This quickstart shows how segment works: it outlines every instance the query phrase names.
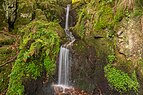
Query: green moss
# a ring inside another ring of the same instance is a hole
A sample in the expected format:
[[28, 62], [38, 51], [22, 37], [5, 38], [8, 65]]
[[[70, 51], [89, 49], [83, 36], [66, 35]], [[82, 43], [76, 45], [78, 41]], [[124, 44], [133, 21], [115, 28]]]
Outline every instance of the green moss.
[[74, 28], [75, 31], [77, 31], [77, 35], [81, 37], [82, 38], [84, 38], [85, 34], [85, 23], [86, 17], [84, 13], [85, 13], [85, 9], [82, 9], [82, 10], [78, 12], [79, 16], [78, 21]]
[[11, 68], [12, 62], [11, 62], [7, 64], [6, 64], [5, 63], [9, 61], [15, 56], [16, 56], [16, 50], [15, 49], [11, 49], [10, 46], [11, 45], [6, 45], [8, 46], [2, 46], [0, 49], [0, 65], [4, 64], [6, 65], [3, 66], [0, 68], [0, 86], [1, 84], [0, 88], [0, 92], [5, 92], [6, 88], [7, 89], [9, 81], [9, 75], [11, 72]]
[[114, 24], [116, 24], [122, 20], [124, 16], [124, 13], [122, 8], [119, 9], [118, 8], [114, 16]]
[[[91, 1], [91, 3], [87, 4], [86, 4], [79, 10], [78, 11], [78, 20], [74, 28], [74, 31], [76, 31], [77, 35], [81, 37], [81, 38], [85, 38], [87, 36], [94, 34], [102, 34], [104, 35], [106, 31], [105, 29], [114, 30], [114, 26], [119, 23], [122, 19], [124, 15], [122, 11], [123, 10], [117, 10], [116, 14], [113, 9], [113, 7], [111, 3], [112, 2], [114, 1], [105, 2], [104, 0], [99, 2], [95, 1]], [[93, 4], [96, 2], [98, 4]], [[100, 33], [95, 33], [97, 32], [102, 32]], [[106, 37], [105, 35], [104, 37]]]
[[20, 31], [25, 34], [24, 35], [21, 41], [20, 46], [20, 52], [13, 67], [11, 72], [10, 77], [9, 85], [7, 95], [24, 95], [24, 88], [23, 81], [26, 79], [36, 79], [41, 76], [41, 74], [45, 68], [46, 71], [48, 76], [54, 73], [55, 69], [55, 59], [59, 51], [59, 45], [60, 41], [57, 32], [60, 28], [59, 24], [55, 22], [49, 22], [49, 23], [42, 20], [40, 21], [33, 21], [26, 26], [21, 30]]
[[133, 14], [132, 12], [133, 17], [142, 16], [143, 15], [143, 11], [142, 8], [136, 7], [133, 12]]
[[105, 28], [109, 28], [113, 26], [112, 24], [113, 18], [113, 12], [111, 7], [107, 5], [103, 5], [105, 6], [102, 5], [100, 6], [99, 7], [99, 11], [97, 12], [98, 18], [94, 21], [96, 22], [94, 26], [95, 30], [100, 30]]
[[27, 0], [29, 1], [25, 0], [18, 0], [18, 4], [17, 2], [18, 6], [17, 12], [18, 10], [17, 14], [17, 18], [14, 24], [15, 28], [14, 32], [18, 30], [17, 29], [21, 27], [23, 25], [25, 25], [31, 22], [32, 20], [33, 19], [34, 19], [33, 15], [36, 7], [36, 1], [34, 0]]
[[132, 74], [131, 77], [126, 73], [122, 71], [115, 68], [116, 67], [111, 66], [111, 64], [107, 64], [109, 65], [105, 66], [104, 70], [105, 74], [105, 76], [107, 79], [111, 87], [112, 87], [116, 90], [122, 93], [130, 91], [135, 91], [133, 92], [138, 93], [139, 85], [138, 81], [137, 80], [135, 70]]
[[44, 1], [39, 1], [37, 2], [38, 6], [38, 8], [39, 8], [43, 11], [44, 11], [46, 17], [48, 21], [60, 21], [60, 17], [61, 17], [64, 11], [64, 7], [61, 6], [57, 3], [59, 2], [55, 0], [49, 1], [42, 0]]
[[0, 30], [3, 30], [3, 28], [8, 26], [7, 21], [5, 16], [5, 12], [3, 8], [3, 4], [4, 0], [1, 0], [0, 3], [0, 15], [1, 13], [0, 18]]

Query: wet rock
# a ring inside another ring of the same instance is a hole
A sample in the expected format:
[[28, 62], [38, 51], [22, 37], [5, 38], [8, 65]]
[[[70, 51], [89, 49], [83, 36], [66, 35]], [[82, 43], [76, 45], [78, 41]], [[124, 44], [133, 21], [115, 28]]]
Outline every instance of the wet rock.
[[72, 71], [72, 78], [74, 86], [89, 92], [98, 93], [93, 91], [95, 90], [93, 89], [100, 89], [101, 93], [108, 94], [110, 94], [109, 89], [109, 87], [107, 81], [104, 76], [104, 66], [108, 63], [106, 57], [107, 59], [108, 54], [112, 53], [111, 52], [109, 49], [109, 44], [108, 40], [107, 40], [103, 38], [102, 39], [86, 38], [85, 42], [81, 40], [79, 40], [74, 43], [73, 50], [73, 55], [72, 60], [73, 58]]

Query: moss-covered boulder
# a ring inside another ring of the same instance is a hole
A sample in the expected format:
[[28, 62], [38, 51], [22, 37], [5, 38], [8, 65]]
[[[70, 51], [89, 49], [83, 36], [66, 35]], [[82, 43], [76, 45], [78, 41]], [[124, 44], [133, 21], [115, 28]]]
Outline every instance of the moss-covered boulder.
[[[19, 31], [22, 32], [24, 35], [21, 40], [20, 47], [20, 51], [18, 56], [13, 66], [10, 76], [9, 86], [8, 88], [7, 95], [22, 95], [30, 93], [34, 93], [34, 92], [37, 87], [29, 88], [30, 89], [25, 88], [26, 84], [30, 81], [35, 80], [39, 77], [40, 77], [44, 74], [46, 81], [50, 76], [50, 75], [54, 74], [55, 70], [55, 59], [59, 51], [60, 39], [60, 38], [57, 31], [63, 31], [59, 24], [56, 22], [47, 22], [43, 20], [34, 20], [23, 28], [23, 29]], [[46, 72], [45, 74], [43, 73]], [[31, 92], [28, 92], [29, 91]]]
[[17, 9], [17, 18], [15, 22], [15, 24], [14, 24], [16, 29], [22, 27], [20, 26], [25, 25], [31, 22], [34, 18], [35, 14], [34, 14], [36, 7], [36, 1], [34, 0], [24, 1], [26, 0], [18, 0], [17, 5], [18, 6]]

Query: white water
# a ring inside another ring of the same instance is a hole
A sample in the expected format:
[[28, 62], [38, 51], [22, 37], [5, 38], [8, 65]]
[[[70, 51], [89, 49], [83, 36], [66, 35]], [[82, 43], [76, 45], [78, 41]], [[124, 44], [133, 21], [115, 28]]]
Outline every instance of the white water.
[[66, 19], [65, 28], [65, 32], [68, 32], [69, 28], [68, 26], [69, 22], [69, 17], [70, 5], [68, 3], [66, 10]]
[[70, 61], [69, 57], [70, 59], [69, 54], [69, 49], [66, 48], [61, 46], [60, 51], [59, 64], [59, 70], [58, 74], [59, 72], [58, 77], [58, 85], [62, 85], [69, 86], [70, 72]]
[[68, 44], [71, 45], [75, 40], [75, 39], [71, 32], [69, 30], [69, 24], [68, 26], [69, 22], [69, 14], [70, 8], [70, 4], [68, 4], [66, 10], [66, 17], [65, 30], [66, 35], [70, 38], [71, 42]]
[[69, 26], [68, 25], [69, 21], [69, 17], [70, 5], [67, 5], [66, 12], [66, 19], [65, 28], [65, 32], [67, 36], [68, 37], [70, 38], [70, 42], [67, 43], [69, 44], [66, 44], [62, 46], [61, 45], [59, 59], [59, 63], [58, 78], [58, 83], [57, 85], [53, 85], [53, 86], [58, 88], [62, 88], [64, 94], [65, 90], [66, 89], [70, 89], [72, 88], [70, 82], [71, 67], [70, 56], [70, 50], [67, 48], [72, 45], [72, 44], [75, 40], [74, 36], [72, 34], [69, 30]]
[[69, 30], [68, 23], [69, 25], [69, 17], [70, 5], [67, 5], [66, 12], [66, 18], [65, 27], [65, 31], [66, 35], [70, 38], [71, 41], [67, 44], [66, 44], [63, 46], [61, 46], [60, 51], [59, 61], [59, 65], [58, 80], [58, 85], [61, 85], [69, 87], [70, 85], [70, 81], [69, 83], [70, 79], [70, 73], [71, 75], [70, 68], [71, 70], [70, 66], [71, 68], [70, 64], [71, 65], [70, 61], [69, 50], [67, 47], [69, 47], [75, 40], [74, 36], [72, 34]]

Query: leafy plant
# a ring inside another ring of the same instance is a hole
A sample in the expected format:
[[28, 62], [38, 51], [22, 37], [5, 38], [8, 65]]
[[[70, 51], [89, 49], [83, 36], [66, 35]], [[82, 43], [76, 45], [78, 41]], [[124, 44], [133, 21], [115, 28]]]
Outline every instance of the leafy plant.
[[26, 26], [21, 30], [20, 31], [25, 34], [24, 35], [21, 41], [20, 46], [20, 51], [15, 63], [14, 64], [11, 72], [10, 77], [9, 85], [7, 95], [24, 95], [24, 88], [23, 81], [26, 79], [36, 79], [41, 76], [41, 74], [44, 70], [44, 68], [47, 72], [47, 75], [50, 75], [54, 73], [55, 67], [55, 59], [59, 51], [60, 39], [57, 33], [61, 28], [59, 24], [55, 22], [47, 22], [40, 20], [42, 21], [33, 21]]
[[120, 92], [124, 92], [133, 91], [136, 93], [138, 93], [139, 84], [137, 80], [135, 70], [133, 73], [131, 76], [131, 77], [126, 73], [122, 71], [115, 68], [116, 67], [111, 66], [111, 64], [108, 64], [108, 65], [104, 67], [105, 76], [107, 79], [111, 87], [115, 89]]
[[110, 64], [113, 63], [116, 58], [115, 55], [108, 55], [107, 59], [108, 57], [108, 61]]
[[84, 38], [86, 30], [85, 29], [85, 19], [87, 19], [87, 14], [85, 14], [85, 9], [83, 9], [78, 12], [79, 16], [78, 22], [77, 23], [74, 28], [75, 30], [76, 31], [80, 31], [78, 32], [77, 32], [80, 37], [83, 38]]

